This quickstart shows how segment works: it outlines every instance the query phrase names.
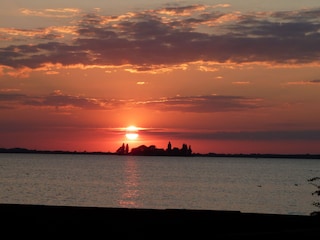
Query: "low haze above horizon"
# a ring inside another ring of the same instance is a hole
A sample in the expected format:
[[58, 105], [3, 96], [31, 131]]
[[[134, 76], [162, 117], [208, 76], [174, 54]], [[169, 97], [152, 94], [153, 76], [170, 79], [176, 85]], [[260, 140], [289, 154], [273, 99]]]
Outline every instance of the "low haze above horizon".
[[320, 154], [320, 148], [320, 17], [320, 4], [318, 0], [293, 1], [289, 0], [263, 2], [259, 0], [235, 1], [162, 1], [130, 0], [106, 1], [43, 1], [3, 0], [0, 14], [0, 148], [11, 148], [18, 147], [41, 150], [92, 151], [115, 151], [123, 143], [128, 143], [131, 148], [141, 145], [154, 145], [165, 149], [169, 140], [176, 148], [184, 144], [191, 145], [194, 153], [249, 153]]

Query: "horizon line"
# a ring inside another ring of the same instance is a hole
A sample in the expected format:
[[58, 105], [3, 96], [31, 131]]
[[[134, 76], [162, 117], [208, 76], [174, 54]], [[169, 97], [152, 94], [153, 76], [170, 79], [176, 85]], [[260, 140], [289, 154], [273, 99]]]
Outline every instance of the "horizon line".
[[[115, 152], [105, 151], [90, 151], [82, 150], [84, 151], [70, 150], [48, 150], [32, 149], [20, 147], [6, 148], [4, 148], [0, 147], [0, 153], [59, 153], [64, 154], [62, 153], [75, 154], [101, 154], [114, 155], [118, 155], [123, 156], [114, 151]], [[314, 157], [320, 159], [320, 153], [315, 154], [309, 153], [224, 153], [208, 152], [206, 153], [192, 153], [191, 156], [218, 156], [216, 157], [223, 156], [235, 156], [239, 157], [244, 156], [255, 156], [253, 157], [262, 156], [267, 156], [271, 157], [273, 156], [284, 157], [305, 156]], [[126, 154], [129, 155], [130, 157], [130, 154]], [[122, 155], [125, 156], [127, 155]]]

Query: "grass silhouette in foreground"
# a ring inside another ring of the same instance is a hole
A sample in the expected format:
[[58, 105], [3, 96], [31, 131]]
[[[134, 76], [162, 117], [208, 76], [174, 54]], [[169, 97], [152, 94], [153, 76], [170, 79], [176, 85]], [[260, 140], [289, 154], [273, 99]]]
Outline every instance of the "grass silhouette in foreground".
[[[314, 191], [313, 193], [312, 191], [312, 195], [315, 195], [320, 196], [320, 177], [314, 177], [309, 179], [308, 178], [308, 182], [313, 185], [318, 189]], [[311, 204], [315, 206], [315, 207], [320, 208], [320, 202], [318, 201], [316, 201]], [[319, 215], [320, 217], [320, 211], [315, 211], [310, 214], [314, 215]], [[319, 183], [314, 183], [317, 182]]]

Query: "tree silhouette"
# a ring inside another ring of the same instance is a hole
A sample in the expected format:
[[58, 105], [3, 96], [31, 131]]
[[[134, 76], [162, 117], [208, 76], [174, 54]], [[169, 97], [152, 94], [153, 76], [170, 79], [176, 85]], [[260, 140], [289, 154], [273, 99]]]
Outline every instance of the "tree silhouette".
[[[320, 181], [320, 177], [314, 177], [309, 179], [308, 178], [308, 182], [313, 185], [318, 189], [313, 192], [312, 191], [312, 195], [315, 195], [320, 196], [320, 183], [316, 183], [314, 182]], [[315, 207], [320, 208], [320, 202], [318, 201], [316, 201], [311, 204], [315, 206]], [[314, 215], [320, 215], [320, 211], [316, 211], [310, 214]]]

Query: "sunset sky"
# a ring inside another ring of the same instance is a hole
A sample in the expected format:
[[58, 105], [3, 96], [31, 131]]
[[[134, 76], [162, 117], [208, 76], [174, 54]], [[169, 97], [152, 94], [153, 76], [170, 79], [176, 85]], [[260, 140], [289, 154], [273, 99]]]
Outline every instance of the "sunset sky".
[[[130, 147], [153, 144], [165, 149], [169, 140], [174, 147], [181, 147], [183, 143], [191, 145], [193, 152], [202, 153], [320, 153], [320, 0], [276, 0], [180, 1], [120, 0], [114, 1], [88, 0], [48, 1], [2, 0], [0, 12], [0, 148], [19, 147], [42, 150], [97, 151], [115, 152], [122, 143], [128, 143]], [[126, 128], [131, 125], [137, 126], [138, 139], [126, 139]]]

